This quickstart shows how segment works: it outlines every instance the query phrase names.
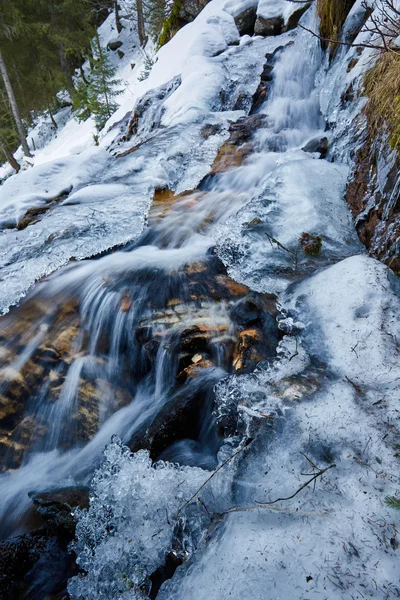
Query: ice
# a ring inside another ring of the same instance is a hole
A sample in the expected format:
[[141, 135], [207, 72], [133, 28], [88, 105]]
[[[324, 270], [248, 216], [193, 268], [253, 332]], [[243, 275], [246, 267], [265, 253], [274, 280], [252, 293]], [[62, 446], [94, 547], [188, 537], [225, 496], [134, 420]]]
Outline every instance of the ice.
[[[116, 439], [105, 451], [105, 460], [93, 479], [89, 510], [80, 512], [77, 530], [78, 541], [74, 545], [78, 565], [86, 572], [70, 580], [68, 589], [73, 599], [85, 598], [106, 599], [123, 597], [132, 600], [146, 597], [145, 590], [149, 588], [149, 577], [165, 563], [168, 553], [175, 552], [178, 559], [191, 553], [197, 527], [204, 521], [209, 522], [205, 508], [199, 503], [187, 509], [180, 510], [207, 478], [207, 473], [198, 468], [180, 467], [171, 463], [159, 462], [153, 465], [147, 451], [141, 451], [133, 454]], [[203, 496], [205, 505], [209, 503], [207, 490]]]
[[285, 24], [287, 23], [292, 14], [293, 14], [301, 8], [302, 8], [301, 3], [295, 1], [287, 0], [260, 0], [258, 4], [257, 13], [260, 17], [266, 18], [283, 17]]
[[[249, 37], [244, 45], [228, 48], [228, 44], [239, 39], [232, 15], [223, 9], [224, 3], [212, 2], [197, 20], [178, 32], [171, 42], [161, 49], [148, 79], [138, 83], [133, 93], [121, 100], [121, 109], [109, 120], [99, 146], [93, 146], [90, 122], [85, 123], [85, 135], [79, 123], [69, 121], [54, 140], [35, 156], [36, 165], [19, 175], [11, 177], [0, 187], [0, 219], [4, 229], [0, 238], [0, 276], [5, 283], [0, 294], [0, 311], [5, 312], [25, 294], [35, 281], [66, 264], [71, 259], [84, 259], [137, 238], [145, 225], [148, 208], [155, 188], [168, 188], [178, 193], [195, 188], [208, 173], [221, 145], [226, 138], [229, 121], [248, 113], [263, 67], [266, 53], [274, 51], [282, 41]], [[135, 108], [135, 99], [141, 108], [138, 131], [128, 142], [121, 141], [127, 127], [126, 110]], [[48, 207], [49, 211], [32, 216], [27, 227], [21, 230], [15, 229], [30, 209]], [[202, 133], [202, 125], [219, 124], [219, 132], [206, 138]], [[112, 33], [107, 19], [101, 39], [107, 40]], [[69, 198], [49, 202], [69, 193]], [[124, 61], [120, 75], [130, 64]]]
[[380, 262], [365, 256], [353, 256], [317, 274], [295, 288], [293, 292], [288, 291], [285, 305], [291, 307], [306, 326], [304, 336], [309, 352], [326, 361], [338, 376], [350, 379], [361, 386], [386, 386], [389, 390], [400, 377], [400, 366], [396, 341], [400, 338], [400, 323], [398, 317], [400, 313], [399, 284], [392, 272]]
[[248, 203], [218, 231], [219, 252], [224, 261], [229, 265], [233, 276], [241, 281], [251, 282], [252, 287], [260, 291], [279, 292], [286, 288], [291, 278], [296, 278], [304, 272], [303, 262], [308, 260], [301, 249], [299, 240], [303, 232], [322, 236], [323, 241], [318, 263], [321, 267], [332, 260], [348, 256], [360, 249], [354, 230], [350, 213], [344, 201], [344, 194], [348, 171], [345, 166], [310, 158], [300, 151], [283, 155], [281, 163], [265, 182], [264, 189], [259, 198]]
[[[219, 415], [224, 419], [224, 406], [228, 403], [232, 419], [232, 408], [236, 403], [240, 422], [258, 436], [240, 462], [234, 481], [233, 512], [225, 517], [223, 525], [209, 542], [200, 546], [194, 558], [178, 569], [173, 579], [165, 583], [158, 596], [161, 600], [190, 598], [194, 600], [287, 598], [292, 597], [323, 598], [394, 598], [398, 593], [396, 552], [398, 516], [384, 504], [385, 496], [394, 494], [399, 488], [398, 461], [395, 454], [399, 417], [396, 409], [400, 396], [398, 349], [399, 285], [387, 267], [366, 256], [355, 256], [326, 269], [294, 287], [282, 300], [283, 310], [305, 321], [305, 328], [293, 338], [283, 338], [279, 359], [273, 364], [260, 366], [254, 374], [220, 382], [218, 391]], [[324, 475], [292, 497], [318, 470], [329, 468]], [[368, 333], [358, 359], [351, 350], [361, 335]], [[277, 498], [288, 498], [272, 504]]]

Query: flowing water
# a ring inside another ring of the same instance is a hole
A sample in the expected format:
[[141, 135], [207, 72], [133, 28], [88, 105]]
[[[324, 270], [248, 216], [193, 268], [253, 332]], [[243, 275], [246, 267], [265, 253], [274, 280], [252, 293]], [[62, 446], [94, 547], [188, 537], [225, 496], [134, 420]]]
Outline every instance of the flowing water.
[[279, 339], [273, 297], [255, 293], [231, 280], [215, 252], [215, 230], [262, 190], [264, 181], [281, 162], [285, 153], [303, 146], [309, 139], [321, 135], [324, 124], [319, 111], [315, 77], [322, 58], [318, 42], [299, 29], [291, 38], [284, 37], [286, 46], [275, 53], [270, 94], [258, 110], [265, 118], [265, 127], [253, 133], [253, 152], [238, 166], [221, 168], [205, 179], [198, 190], [175, 197], [167, 191], [156, 196], [146, 231], [136, 243], [97, 259], [72, 264], [37, 284], [27, 298], [0, 322], [2, 382], [0, 394], [5, 405], [2, 432], [3, 463], [8, 470], [0, 478], [0, 524], [3, 538], [29, 528], [29, 491], [89, 481], [105, 445], [115, 433], [132, 448], [149, 447], [153, 457], [214, 469], [223, 432], [217, 431], [213, 417], [213, 386], [229, 373], [250, 371], [258, 361], [273, 357]]

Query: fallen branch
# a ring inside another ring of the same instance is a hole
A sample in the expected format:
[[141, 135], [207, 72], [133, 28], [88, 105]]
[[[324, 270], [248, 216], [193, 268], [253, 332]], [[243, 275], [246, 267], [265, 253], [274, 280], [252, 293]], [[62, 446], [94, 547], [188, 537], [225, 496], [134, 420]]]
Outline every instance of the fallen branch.
[[237, 451], [222, 463], [204, 482], [197, 490], [178, 510], [173, 520], [177, 520], [182, 510], [196, 498], [200, 492], [211, 479], [227, 464], [232, 460], [250, 444], [252, 440], [251, 438], [246, 440], [244, 445], [240, 447]]
[[283, 501], [291, 500], [296, 496], [305, 488], [309, 485], [319, 477], [321, 477], [329, 470], [336, 467], [336, 464], [332, 464], [325, 468], [321, 470], [312, 477], [299, 488], [295, 493], [288, 497], [280, 498], [273, 501], [267, 503], [263, 502], [255, 501], [257, 505], [264, 506], [270, 506], [278, 502]]

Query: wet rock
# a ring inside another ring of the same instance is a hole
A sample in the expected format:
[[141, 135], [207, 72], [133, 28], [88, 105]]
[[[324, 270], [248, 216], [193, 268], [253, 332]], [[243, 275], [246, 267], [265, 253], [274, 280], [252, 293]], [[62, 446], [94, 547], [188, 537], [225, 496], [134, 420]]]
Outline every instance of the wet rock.
[[200, 13], [204, 7], [208, 4], [209, 0], [184, 0], [181, 3], [178, 16], [183, 25], [187, 23], [192, 22]]
[[359, 58], [353, 58], [349, 60], [348, 66], [346, 71], [347, 71], [348, 74], [358, 63], [359, 61]]
[[41, 421], [40, 415], [34, 416], [24, 416], [14, 430], [3, 430], [0, 434], [0, 448], [3, 456], [2, 465], [3, 470], [19, 468], [26, 451], [31, 446], [44, 438], [47, 432], [47, 427]]
[[267, 123], [267, 116], [262, 114], [253, 114], [245, 117], [241, 117], [237, 122], [231, 124], [229, 130], [229, 138], [220, 148], [211, 170], [212, 175], [223, 172], [227, 169], [241, 165], [245, 159], [253, 150], [253, 146], [251, 140], [255, 132], [261, 128], [266, 127]]
[[187, 379], [187, 383], [178, 390], [166, 403], [152, 422], [141, 429], [128, 444], [133, 451], [143, 448], [150, 450], [152, 458], [156, 459], [165, 449], [175, 442], [184, 439], [197, 440], [202, 422], [207, 412], [211, 412], [213, 405], [213, 388], [219, 377], [209, 369], [204, 369], [200, 367], [195, 377]]
[[14, 600], [18, 598], [25, 598], [29, 600], [62, 600], [68, 598], [66, 590], [68, 579], [78, 572], [75, 562], [75, 555], [67, 550], [71, 537], [60, 538], [52, 535], [45, 529], [33, 532], [15, 537], [0, 543], [0, 597], [5, 600]]
[[255, 35], [260, 35], [265, 37], [270, 36], [277, 36], [282, 34], [285, 30], [285, 22], [282, 16], [266, 18], [258, 15], [255, 22], [254, 31]]
[[315, 257], [319, 255], [322, 248], [322, 237], [309, 234], [310, 233], [303, 233], [300, 239], [300, 244], [303, 250], [307, 255]]
[[286, 23], [284, 17], [277, 15], [277, 16], [266, 18], [261, 15], [258, 15], [255, 24], [254, 31], [256, 35], [269, 36], [276, 36], [293, 29], [297, 26], [301, 17], [310, 7], [312, 3], [310, 2], [304, 2], [299, 8], [292, 13]]
[[214, 135], [216, 135], [222, 131], [222, 128], [220, 124], [206, 124], [202, 127], [201, 131], [201, 135], [206, 139]]
[[329, 148], [329, 142], [327, 137], [322, 138], [315, 138], [309, 141], [302, 149], [304, 152], [313, 153], [319, 153], [321, 160], [327, 156]]
[[360, 240], [368, 250], [370, 254], [383, 262], [393, 269], [396, 273], [400, 275], [400, 197], [398, 193], [398, 187], [400, 179], [400, 160], [398, 155], [394, 153], [383, 137], [379, 136], [374, 140], [366, 139], [355, 155], [355, 168], [347, 186], [346, 198], [355, 220], [356, 229]]
[[107, 48], [112, 51], [116, 51], [117, 50], [123, 45], [122, 41], [116, 39], [114, 40], [110, 40], [107, 45]]
[[257, 15], [257, 11], [256, 7], [250, 7], [243, 11], [234, 18], [236, 26], [240, 35], [240, 36], [247, 35], [253, 35], [255, 31], [255, 26]]
[[11, 593], [11, 589], [14, 582], [20, 580], [31, 568], [45, 550], [49, 539], [48, 533], [44, 530], [26, 534], [9, 539], [0, 543], [0, 593], [2, 598], [12, 598]]
[[233, 366], [236, 371], [247, 372], [251, 371], [263, 358], [261, 347], [263, 339], [262, 332], [256, 328], [251, 328], [240, 332], [238, 338], [238, 342], [235, 348], [233, 356]]
[[264, 309], [258, 299], [253, 295], [249, 295], [237, 302], [231, 309], [230, 314], [231, 319], [240, 325], [246, 326], [261, 322], [264, 314]]
[[36, 511], [46, 523], [46, 526], [56, 530], [67, 531], [73, 536], [75, 532], [76, 524], [74, 516], [74, 509], [79, 508], [88, 508], [89, 504], [89, 488], [85, 486], [72, 486], [40, 492], [30, 492], [29, 494], [35, 507]]

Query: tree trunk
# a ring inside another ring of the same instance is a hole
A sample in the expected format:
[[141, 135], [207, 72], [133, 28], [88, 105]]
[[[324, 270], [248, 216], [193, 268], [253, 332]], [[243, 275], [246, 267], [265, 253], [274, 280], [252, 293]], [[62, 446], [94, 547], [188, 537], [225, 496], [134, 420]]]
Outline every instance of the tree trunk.
[[57, 131], [58, 127], [58, 126], [53, 116], [52, 111], [50, 107], [51, 106], [48, 106], [48, 109], [49, 115], [53, 126]]
[[114, 6], [115, 18], [116, 26], [118, 33], [122, 33], [121, 32], [123, 28], [120, 18], [119, 9], [118, 0], [114, 0]]
[[146, 36], [144, 20], [143, 9], [143, 0], [136, 0], [137, 19], [138, 27], [138, 31], [139, 41], [141, 46], [144, 46], [147, 40]]
[[[83, 82], [87, 85], [91, 84], [90, 83], [88, 79], [86, 77], [83, 68], [82, 64], [80, 64], [79, 68], [81, 77], [82, 77]], [[82, 61], [86, 60], [83, 57], [82, 56]]]
[[12, 168], [18, 173], [19, 172], [21, 167], [19, 163], [17, 161], [12, 153], [2, 144], [0, 145], [1, 149], [5, 157], [9, 163]]
[[0, 50], [0, 70], [6, 91], [10, 104], [14, 119], [16, 124], [20, 139], [24, 154], [28, 157], [32, 156], [29, 149], [24, 128], [16, 100], [8, 74], [6, 66], [4, 62], [3, 57]]

